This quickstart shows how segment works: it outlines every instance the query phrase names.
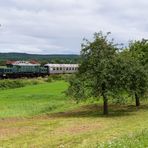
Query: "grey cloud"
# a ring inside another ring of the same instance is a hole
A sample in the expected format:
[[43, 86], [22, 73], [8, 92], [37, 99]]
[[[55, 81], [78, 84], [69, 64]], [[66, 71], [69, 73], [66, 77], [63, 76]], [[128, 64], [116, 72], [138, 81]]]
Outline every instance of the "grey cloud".
[[148, 1], [144, 0], [126, 0], [122, 1], [116, 0], [74, 0], [29, 0], [31, 1], [23, 0], [7, 0], [0, 2], [0, 22], [2, 26], [0, 29], [1, 38], [0, 36], [0, 52], [18, 52], [41, 53], [45, 54], [52, 53], [79, 53], [80, 49], [80, 45], [82, 41], [83, 37], [90, 38], [94, 32], [102, 30], [105, 32], [110, 31], [113, 33], [112, 36], [115, 37], [118, 42], [126, 43], [130, 40], [134, 39], [147, 38], [148, 36], [147, 32], [148, 32], [147, 26], [148, 22], [147, 17], [148, 11], [147, 9], [148, 5]]

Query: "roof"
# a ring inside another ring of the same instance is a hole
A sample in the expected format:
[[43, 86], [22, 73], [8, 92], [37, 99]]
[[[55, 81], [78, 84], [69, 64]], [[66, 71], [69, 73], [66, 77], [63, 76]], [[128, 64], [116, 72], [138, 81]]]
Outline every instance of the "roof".
[[43, 66], [54, 67], [78, 67], [78, 64], [46, 64]]
[[6, 64], [7, 65], [15, 63], [15, 61], [7, 61]]
[[9, 65], [13, 65], [26, 66], [40, 66], [40, 64], [38, 62], [34, 61], [7, 61], [6, 64]]

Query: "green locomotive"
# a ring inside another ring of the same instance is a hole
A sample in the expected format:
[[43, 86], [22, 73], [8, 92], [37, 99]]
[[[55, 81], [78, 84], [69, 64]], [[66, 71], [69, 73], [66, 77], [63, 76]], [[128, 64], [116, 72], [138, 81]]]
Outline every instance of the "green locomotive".
[[47, 68], [45, 67], [40, 67], [42, 66], [38, 63], [34, 61], [13, 61], [15, 62], [9, 61], [11, 62], [7, 62], [6, 67], [1, 67], [0, 70], [0, 77], [2, 78], [7, 77], [5, 78], [10, 78], [25, 77], [41, 76], [44, 76], [48, 74]]

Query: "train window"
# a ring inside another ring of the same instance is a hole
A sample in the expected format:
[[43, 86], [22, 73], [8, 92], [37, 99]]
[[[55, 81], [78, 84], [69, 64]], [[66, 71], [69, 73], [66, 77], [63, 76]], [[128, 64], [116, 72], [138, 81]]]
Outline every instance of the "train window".
[[71, 70], [71, 67], [69, 67], [69, 70]]
[[53, 70], [56, 70], [55, 66], [54, 68], [53, 66]]
[[62, 67], [60, 67], [60, 70], [62, 70]]
[[59, 70], [59, 67], [57, 67], [57, 70]]
[[68, 71], [69, 69], [67, 66], [66, 70]]
[[51, 68], [49, 69], [52, 71], [55, 69]]

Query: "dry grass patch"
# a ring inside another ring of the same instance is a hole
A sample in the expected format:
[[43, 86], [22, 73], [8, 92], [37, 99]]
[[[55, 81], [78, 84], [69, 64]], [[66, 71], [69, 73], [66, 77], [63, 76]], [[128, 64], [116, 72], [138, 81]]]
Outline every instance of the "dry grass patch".
[[136, 131], [141, 130], [147, 128], [148, 122], [148, 105], [143, 105], [139, 108], [132, 106], [122, 106], [110, 105], [110, 115], [106, 116], [102, 116], [101, 106], [95, 105], [88, 105], [67, 112], [63, 112], [57, 113], [41, 116], [29, 118], [9, 119], [5, 119], [0, 121], [0, 134], [1, 132], [0, 146], [6, 147], [7, 146], [16, 148], [24, 145], [29, 148], [32, 147], [49, 147], [56, 148], [60, 146], [68, 147], [73, 148], [77, 147], [80, 148], [82, 147], [89, 148], [90, 146], [95, 147], [98, 143], [103, 142], [124, 136], [124, 135], [132, 133]]
[[29, 133], [36, 129], [35, 127], [9, 127], [5, 128], [0, 128], [0, 140], [7, 140], [9, 136], [10, 137], [14, 137], [12, 138], [19, 136]]

